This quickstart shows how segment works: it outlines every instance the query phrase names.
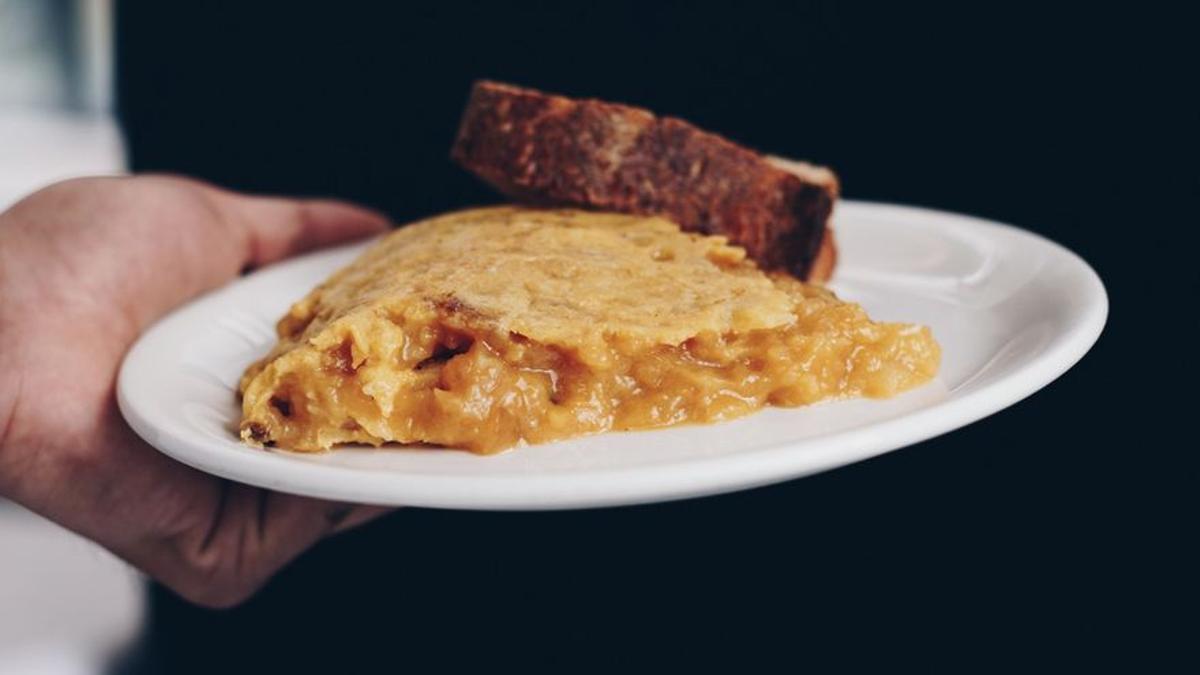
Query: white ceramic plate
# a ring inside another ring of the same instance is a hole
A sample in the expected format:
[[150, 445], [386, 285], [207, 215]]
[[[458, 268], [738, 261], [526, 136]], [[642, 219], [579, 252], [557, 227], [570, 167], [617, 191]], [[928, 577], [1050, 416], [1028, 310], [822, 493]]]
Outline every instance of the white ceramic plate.
[[854, 400], [796, 409], [769, 409], [732, 422], [649, 431], [610, 433], [479, 457], [457, 450], [348, 447], [320, 455], [248, 448], [234, 436], [240, 412], [233, 393], [242, 369], [274, 343], [272, 325], [294, 300], [363, 250], [362, 244], [317, 253], [256, 272], [177, 310], [149, 330], [128, 353], [117, 384], [120, 407], [128, 422], [147, 442], [180, 461], [218, 476], [282, 491], [351, 502], [473, 509], [551, 509], [642, 503], [725, 492], [782, 481], [854, 462], [947, 432], [1002, 409], [1044, 387], [1080, 359], [1096, 340], [1107, 316], [1107, 298], [1100, 279], [1080, 257], [1046, 239], [1015, 228], [960, 215], [915, 208], [842, 201], [834, 218], [841, 258], [833, 286], [842, 297], [862, 303], [875, 318], [929, 324], [943, 348], [942, 372], [934, 383], [887, 401]]

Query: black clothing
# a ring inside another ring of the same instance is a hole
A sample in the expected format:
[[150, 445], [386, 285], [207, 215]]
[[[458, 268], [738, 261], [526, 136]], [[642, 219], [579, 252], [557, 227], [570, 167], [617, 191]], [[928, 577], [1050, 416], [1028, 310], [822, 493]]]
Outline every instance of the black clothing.
[[[1081, 364], [1045, 390], [1006, 411], [941, 438], [819, 476], [738, 494], [643, 507], [561, 513], [474, 513], [410, 509], [323, 544], [285, 570], [255, 600], [228, 612], [200, 611], [156, 589], [149, 633], [138, 663], [156, 672], [292, 672], [488, 665], [495, 668], [620, 669], [642, 665], [804, 668], [819, 654], [849, 668], [866, 658], [976, 669], [993, 664], [1116, 662], [1127, 617], [1155, 616], [1153, 584], [1170, 578], [1169, 513], [1185, 513], [1185, 476], [1164, 463], [1183, 451], [1168, 424], [1173, 395], [1139, 396], [1161, 373], [1133, 351], [1170, 302], [1156, 288], [1198, 288], [1195, 266], [1166, 266], [1187, 216], [1173, 199], [1195, 187], [1195, 170], [1165, 156], [1194, 149], [1195, 109], [1177, 99], [1195, 83], [1171, 73], [1191, 48], [1180, 22], [1154, 15], [964, 3], [939, 8], [832, 3], [488, 3], [143, 3], [119, 5], [119, 107], [135, 169], [186, 172], [239, 190], [343, 197], [384, 209], [399, 221], [498, 199], [446, 157], [471, 80], [487, 77], [564, 93], [633, 103], [686, 118], [758, 149], [832, 165], [849, 197], [928, 205], [1014, 223], [1052, 237], [1089, 260], [1107, 283], [1113, 310], [1105, 335]], [[1131, 572], [1133, 561], [1151, 561], [1161, 575]]]

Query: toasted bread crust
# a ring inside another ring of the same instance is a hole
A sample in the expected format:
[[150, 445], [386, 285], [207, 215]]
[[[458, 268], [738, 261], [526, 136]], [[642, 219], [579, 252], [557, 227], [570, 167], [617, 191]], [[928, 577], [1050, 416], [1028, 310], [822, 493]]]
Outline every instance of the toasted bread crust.
[[803, 280], [827, 280], [837, 256], [826, 226], [839, 190], [835, 176], [825, 169], [770, 159], [674, 117], [658, 117], [644, 109], [594, 100], [579, 100], [482, 80], [474, 85], [452, 152], [453, 159], [511, 198], [531, 204], [580, 206], [628, 213], [666, 216], [690, 231], [723, 235], [744, 248], [764, 268], [785, 269]]

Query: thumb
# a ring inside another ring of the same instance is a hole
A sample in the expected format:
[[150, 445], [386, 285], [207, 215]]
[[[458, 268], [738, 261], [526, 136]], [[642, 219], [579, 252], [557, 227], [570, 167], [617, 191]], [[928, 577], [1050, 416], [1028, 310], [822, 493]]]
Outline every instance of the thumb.
[[388, 226], [388, 219], [381, 214], [369, 209], [334, 200], [299, 200], [265, 197], [247, 197], [224, 195], [222, 209], [230, 223], [245, 235], [244, 261], [248, 267], [259, 267], [307, 251], [376, 234], [386, 230]]
[[[124, 234], [110, 237], [118, 244], [106, 259], [122, 261], [109, 267], [120, 268], [118, 296], [125, 299], [138, 331], [180, 303], [224, 283], [246, 269], [262, 266], [308, 250], [386, 231], [389, 220], [378, 212], [339, 201], [247, 196], [191, 179], [166, 176], [141, 177], [90, 181], [92, 193], [118, 196], [124, 219], [110, 219]], [[153, 237], [140, 236], [146, 229], [154, 233]], [[130, 222], [141, 223], [141, 228], [129, 227]], [[136, 234], [130, 244], [128, 231]], [[164, 231], [162, 223], [173, 225]]]

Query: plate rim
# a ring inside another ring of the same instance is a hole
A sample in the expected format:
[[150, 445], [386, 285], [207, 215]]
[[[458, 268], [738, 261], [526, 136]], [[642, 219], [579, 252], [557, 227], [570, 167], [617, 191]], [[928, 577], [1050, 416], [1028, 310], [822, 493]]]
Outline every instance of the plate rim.
[[[660, 464], [588, 470], [584, 472], [494, 473], [484, 475], [375, 471], [368, 468], [321, 464], [287, 458], [283, 451], [218, 455], [209, 444], [155, 427], [131, 400], [132, 377], [140, 353], [158, 328], [209, 294], [202, 295], [169, 313], [144, 332], [126, 354], [117, 379], [117, 402], [121, 413], [138, 436], [163, 453], [194, 468], [224, 478], [276, 490], [332, 500], [385, 505], [484, 510], [551, 510], [643, 504], [711, 495], [786, 481], [868, 459], [963, 427], [1009, 407], [1049, 385], [1082, 359], [1099, 338], [1106, 324], [1109, 308], [1108, 294], [1097, 272], [1077, 254], [1047, 237], [1009, 224], [932, 208], [859, 200], [841, 200], [836, 209], [860, 210], [873, 217], [932, 218], [964, 222], [986, 230], [1002, 231], [1053, 251], [1089, 289], [1086, 306], [1074, 324], [1056, 336], [1044, 353], [980, 388], [897, 417], [803, 441], [773, 443], [747, 448], [732, 462], [729, 455], [699, 457]], [[446, 485], [470, 481], [472, 487], [449, 499]], [[297, 264], [310, 256], [302, 256], [282, 264]], [[310, 255], [329, 255], [331, 248]], [[650, 431], [608, 433], [654, 433]]]

